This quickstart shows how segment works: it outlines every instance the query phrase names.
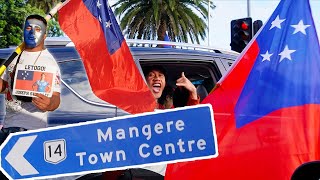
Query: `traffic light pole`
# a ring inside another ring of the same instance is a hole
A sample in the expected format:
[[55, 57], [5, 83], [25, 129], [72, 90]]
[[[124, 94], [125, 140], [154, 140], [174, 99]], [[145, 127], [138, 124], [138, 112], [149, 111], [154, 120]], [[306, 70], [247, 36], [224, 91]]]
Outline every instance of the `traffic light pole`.
[[250, 0], [247, 0], [247, 17], [250, 17]]

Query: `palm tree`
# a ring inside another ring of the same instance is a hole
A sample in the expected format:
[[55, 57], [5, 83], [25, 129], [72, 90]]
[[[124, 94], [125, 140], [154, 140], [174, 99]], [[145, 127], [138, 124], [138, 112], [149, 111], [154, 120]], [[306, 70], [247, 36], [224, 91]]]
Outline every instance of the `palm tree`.
[[[120, 25], [121, 29], [125, 30], [125, 34], [130, 38], [147, 39], [154, 39], [163, 40], [167, 31], [168, 35], [172, 40], [180, 42], [188, 42], [189, 38], [193, 43], [195, 42], [200, 43], [199, 36], [203, 41], [206, 36], [207, 27], [206, 23], [208, 16], [208, 2], [212, 0], [120, 0], [112, 6], [115, 7], [115, 13], [121, 20]], [[215, 7], [211, 1], [210, 9]]]

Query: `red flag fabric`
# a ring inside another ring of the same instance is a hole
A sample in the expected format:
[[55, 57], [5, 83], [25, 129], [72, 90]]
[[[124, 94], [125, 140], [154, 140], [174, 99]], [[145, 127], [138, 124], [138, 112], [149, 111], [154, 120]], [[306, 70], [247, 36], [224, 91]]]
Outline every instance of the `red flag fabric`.
[[320, 48], [308, 0], [282, 0], [275, 11], [259, 33], [251, 42], [228, 72], [218, 83], [215, 90], [201, 103], [212, 103], [217, 131], [219, 156], [214, 159], [172, 164], [167, 167], [165, 180], [185, 179], [215, 179], [232, 180], [236, 179], [265, 180], [282, 180], [289, 179], [298, 166], [306, 162], [319, 159], [320, 88], [320, 83], [318, 79], [320, 71]]
[[93, 91], [96, 96], [105, 101], [115, 105], [132, 114], [153, 111], [156, 105], [155, 100], [134, 62], [133, 58], [117, 22], [107, 0], [72, 0], [59, 10], [59, 23], [62, 29], [74, 43], [77, 50], [83, 61], [90, 84]]

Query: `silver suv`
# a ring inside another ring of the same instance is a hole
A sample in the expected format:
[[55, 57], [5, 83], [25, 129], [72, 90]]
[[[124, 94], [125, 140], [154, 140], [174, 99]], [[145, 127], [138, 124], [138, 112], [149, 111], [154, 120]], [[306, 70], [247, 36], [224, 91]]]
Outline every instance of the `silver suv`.
[[[176, 79], [181, 76], [181, 72], [184, 72], [186, 76], [196, 87], [201, 100], [208, 95], [218, 81], [234, 61], [239, 53], [224, 51], [202, 46], [178, 43], [141, 40], [126, 40], [129, 46], [137, 66], [143, 75], [143, 69], [148, 66], [155, 65], [161, 65], [166, 68], [168, 77], [168, 83], [174, 86]], [[97, 98], [93, 93], [90, 87], [84, 68], [82, 61], [69, 39], [59, 38], [47, 38], [46, 45], [48, 49], [56, 59], [61, 69], [62, 78], [61, 103], [59, 108], [53, 112], [50, 112], [48, 120], [50, 126], [81, 122], [99, 119], [103, 119], [128, 114], [120, 109]], [[13, 48], [0, 49], [0, 58], [5, 59], [13, 52]], [[144, 171], [140, 177], [142, 179], [148, 179], [147, 176], [154, 180], [156, 177]], [[3, 119], [4, 112], [3, 97], [1, 98], [0, 115]], [[99, 178], [99, 174], [93, 174], [82, 178], [87, 179], [95, 179]], [[161, 48], [157, 46], [162, 45], [170, 45], [170, 48]]]
[[[192, 83], [196, 86], [201, 99], [208, 95], [217, 82], [235, 60], [238, 54], [236, 53], [213, 49], [207, 47], [201, 46], [177, 43], [141, 40], [126, 40], [129, 46], [137, 66], [141, 70], [150, 65], [161, 65], [167, 69], [169, 84], [174, 85], [174, 81], [181, 76], [181, 72], [185, 72], [186, 77], [190, 79]], [[57, 60], [61, 69], [63, 83], [61, 103], [60, 108], [49, 114], [49, 124], [52, 125], [81, 122], [91, 120], [120, 116], [127, 113], [118, 108], [99, 99], [92, 93], [82, 62], [77, 52], [70, 41], [62, 39], [58, 40], [53, 39], [47, 40], [46, 45], [50, 51]], [[170, 44], [173, 48], [158, 48], [158, 44]], [[4, 57], [2, 50], [0, 50], [0, 58]]]

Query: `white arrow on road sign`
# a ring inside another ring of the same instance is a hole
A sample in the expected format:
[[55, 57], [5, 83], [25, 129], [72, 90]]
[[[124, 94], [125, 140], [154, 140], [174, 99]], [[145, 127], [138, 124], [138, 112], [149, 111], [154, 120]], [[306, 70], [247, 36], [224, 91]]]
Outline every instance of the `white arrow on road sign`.
[[20, 137], [16, 143], [9, 152], [7, 156], [5, 158], [10, 165], [22, 176], [37, 174], [39, 174], [39, 173], [24, 157], [24, 155], [30, 147], [32, 143], [33, 143], [37, 136], [38, 135], [33, 135], [35, 136]]

